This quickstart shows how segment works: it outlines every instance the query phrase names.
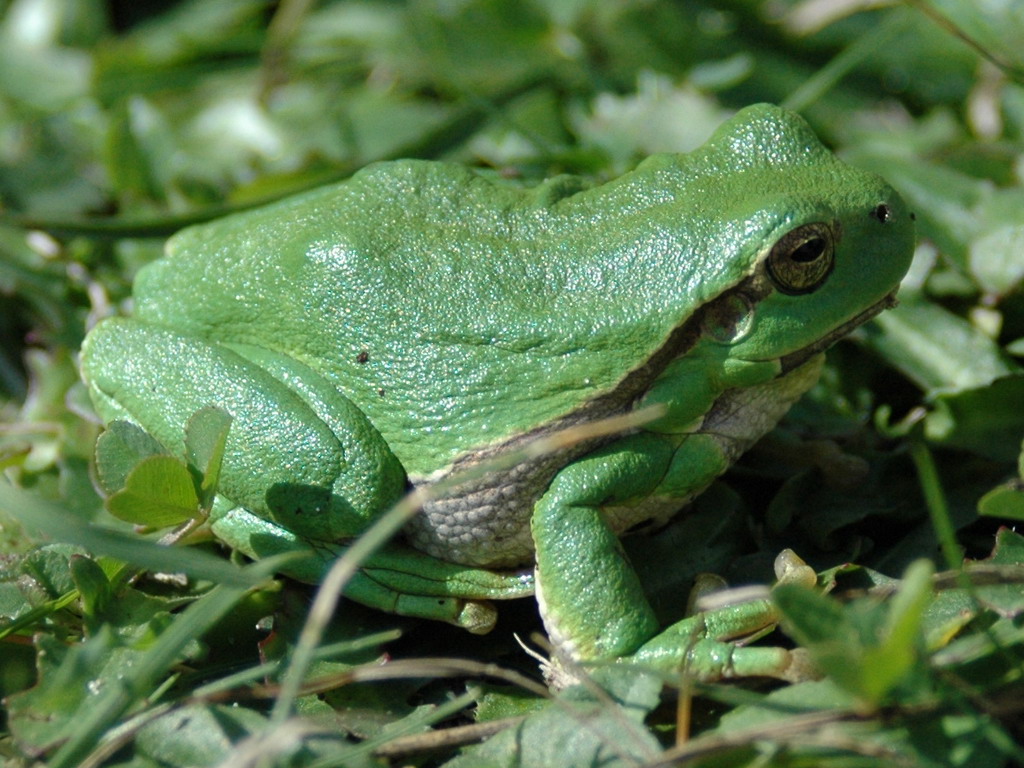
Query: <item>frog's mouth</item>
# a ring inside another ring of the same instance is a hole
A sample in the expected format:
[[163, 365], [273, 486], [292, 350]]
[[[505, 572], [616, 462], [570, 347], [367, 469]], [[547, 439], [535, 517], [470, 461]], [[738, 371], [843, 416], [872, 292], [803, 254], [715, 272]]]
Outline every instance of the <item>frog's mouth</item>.
[[781, 374], [786, 374], [808, 361], [813, 356], [825, 350], [838, 340], [885, 310], [895, 307], [898, 303], [895, 289], [881, 300], [834, 329], [813, 343], [801, 349], [780, 358]]

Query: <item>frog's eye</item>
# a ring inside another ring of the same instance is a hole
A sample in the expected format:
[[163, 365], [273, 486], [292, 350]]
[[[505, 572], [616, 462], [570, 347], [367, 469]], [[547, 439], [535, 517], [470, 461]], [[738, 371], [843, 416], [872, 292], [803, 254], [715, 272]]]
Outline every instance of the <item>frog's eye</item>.
[[772, 248], [766, 260], [767, 275], [778, 291], [792, 295], [808, 293], [814, 291], [826, 280], [834, 265], [835, 240], [832, 228], [825, 223], [812, 223], [797, 228], [784, 235]]

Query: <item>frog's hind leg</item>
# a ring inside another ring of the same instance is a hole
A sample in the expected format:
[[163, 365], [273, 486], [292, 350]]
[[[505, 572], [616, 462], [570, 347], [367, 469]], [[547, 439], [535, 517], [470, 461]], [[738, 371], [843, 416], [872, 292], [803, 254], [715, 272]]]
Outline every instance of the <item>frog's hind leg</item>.
[[185, 457], [185, 427], [194, 412], [209, 406], [219, 406], [232, 416], [217, 492], [262, 518], [274, 520], [285, 528], [319, 540], [337, 540], [359, 533], [378, 512], [389, 507], [404, 491], [404, 472], [384, 441], [355, 406], [310, 369], [272, 353], [243, 355], [223, 344], [173, 332], [132, 319], [112, 318], [97, 325], [83, 345], [82, 372], [98, 411], [106, 422], [124, 418], [141, 426], [174, 455]]
[[[329, 380], [305, 363], [291, 356], [261, 347], [238, 344], [225, 344], [229, 349], [274, 378], [303, 401], [319, 421], [330, 430], [339, 446], [342, 469], [332, 489], [345, 499], [353, 515], [360, 519], [352, 521], [360, 528], [396, 503], [405, 491], [405, 472], [384, 439], [362, 411]], [[270, 500], [278, 500], [278, 506], [288, 503], [288, 488], [277, 488], [267, 493]]]
[[[490, 600], [529, 596], [533, 590], [532, 577], [527, 574], [494, 572], [443, 562], [399, 544], [392, 543], [380, 549], [363, 562], [344, 588], [345, 596], [364, 605], [393, 614], [448, 622], [478, 635], [493, 629], [498, 613]], [[280, 569], [283, 573], [302, 582], [319, 584], [346, 549], [344, 544], [310, 541], [219, 498], [211, 517], [211, 528], [217, 537], [233, 548], [254, 559], [284, 554], [293, 555]]]

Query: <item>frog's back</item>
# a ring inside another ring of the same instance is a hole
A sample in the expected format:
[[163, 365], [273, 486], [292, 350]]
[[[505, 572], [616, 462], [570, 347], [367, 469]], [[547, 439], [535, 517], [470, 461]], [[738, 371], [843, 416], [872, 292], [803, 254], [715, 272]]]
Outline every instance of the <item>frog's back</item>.
[[780, 226], [779, 216], [755, 198], [746, 207], [725, 170], [718, 176], [687, 161], [692, 156], [653, 156], [634, 172], [596, 188], [564, 176], [528, 190], [452, 165], [413, 160], [373, 165], [343, 183], [309, 192], [266, 208], [186, 230], [172, 240], [169, 257], [145, 268], [136, 285], [138, 317], [222, 342], [260, 345], [297, 357], [333, 380], [371, 419], [413, 476], [441, 468], [466, 449], [500, 441], [559, 417], [612, 390], [635, 368], [642, 366], [690, 312], [740, 279], [751, 256], [735, 257], [736, 245]]

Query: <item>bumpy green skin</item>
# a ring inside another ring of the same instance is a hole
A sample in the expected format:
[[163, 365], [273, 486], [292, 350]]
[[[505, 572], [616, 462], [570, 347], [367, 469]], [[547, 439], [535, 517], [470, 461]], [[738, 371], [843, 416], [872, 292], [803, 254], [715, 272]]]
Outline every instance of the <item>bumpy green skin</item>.
[[[702, 489], [783, 414], [817, 376], [812, 353], [880, 308], [909, 266], [914, 230], [902, 200], [881, 179], [839, 163], [797, 116], [763, 104], [743, 111], [692, 154], [652, 156], [628, 174], [600, 186], [563, 176], [528, 190], [454, 164], [406, 161], [373, 165], [342, 183], [179, 233], [169, 242], [168, 256], [139, 272], [134, 318], [106, 320], [90, 334], [82, 351], [83, 375], [103, 419], [126, 418], [143, 426], [171, 450], [180, 452], [187, 416], [204, 405], [221, 405], [234, 416], [220, 490], [225, 511], [214, 530], [234, 546], [256, 555], [314, 544], [321, 551], [356, 534], [413, 484], [423, 484], [559, 427], [657, 402], [667, 409], [662, 418], [623, 438], [582, 446], [490, 477], [429, 506], [409, 529], [414, 574], [440, 559], [436, 591], [392, 575], [403, 569], [386, 566], [359, 599], [395, 610], [397, 596], [468, 598], [518, 596], [530, 588], [519, 578], [496, 575], [485, 589], [452, 574], [537, 562], [538, 593], [549, 630], [564, 650], [583, 659], [633, 654], [656, 633], [651, 613], [617, 545], [617, 533], [644, 519], [665, 518]], [[798, 296], [773, 289], [765, 273], [765, 256], [787, 231], [821, 222], [837, 235], [833, 270], [819, 287]], [[455, 608], [403, 610], [460, 621], [461, 602]], [[366, 597], [380, 587], [389, 597]]]

